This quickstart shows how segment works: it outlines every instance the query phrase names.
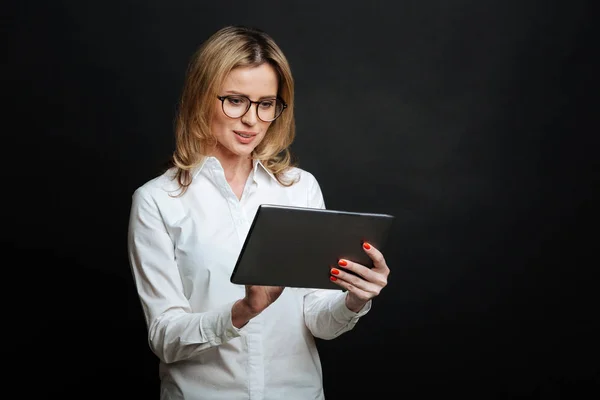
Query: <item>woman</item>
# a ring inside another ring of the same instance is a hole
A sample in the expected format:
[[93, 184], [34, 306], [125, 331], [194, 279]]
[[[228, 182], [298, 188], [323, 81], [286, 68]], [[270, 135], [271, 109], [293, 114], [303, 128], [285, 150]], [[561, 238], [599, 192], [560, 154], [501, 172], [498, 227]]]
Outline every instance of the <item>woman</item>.
[[288, 62], [276, 43], [264, 32], [242, 27], [225, 27], [214, 34], [200, 47], [190, 63], [179, 107], [176, 129], [176, 145], [170, 169], [138, 188], [133, 195], [129, 229], [129, 258], [147, 324], [150, 347], [160, 360], [161, 399], [324, 399], [321, 367], [314, 338], [332, 339], [353, 328], [361, 316], [369, 311], [372, 299], [386, 286], [389, 271], [382, 253], [365, 243], [364, 250], [374, 261], [374, 268], [370, 269], [347, 260], [340, 260], [340, 265], [359, 274], [360, 278], [332, 267], [330, 279], [345, 290], [325, 290], [233, 285], [229, 279], [254, 214], [261, 203], [277, 203], [285, 205], [324, 208], [324, 200], [318, 183], [312, 174], [292, 165], [289, 148], [294, 138], [294, 83]]

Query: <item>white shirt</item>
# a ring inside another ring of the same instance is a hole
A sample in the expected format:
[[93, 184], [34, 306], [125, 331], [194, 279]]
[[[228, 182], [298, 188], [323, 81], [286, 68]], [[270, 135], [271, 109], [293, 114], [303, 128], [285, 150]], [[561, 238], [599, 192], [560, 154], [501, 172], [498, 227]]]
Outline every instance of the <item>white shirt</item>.
[[286, 288], [275, 302], [239, 330], [232, 325], [231, 310], [234, 302], [245, 296], [245, 286], [232, 284], [229, 279], [253, 218], [260, 204], [267, 203], [318, 208], [325, 208], [321, 190], [313, 175], [299, 168], [292, 169], [289, 173], [301, 179], [290, 187], [283, 186], [256, 160], [239, 201], [227, 182], [220, 161], [209, 156], [192, 174], [194, 180], [182, 197], [169, 196], [179, 193], [172, 169], [142, 185], [133, 193], [128, 238], [130, 264], [146, 320], [150, 348], [160, 360], [161, 399], [210, 399], [295, 400], [324, 399], [321, 366], [314, 338], [332, 339], [353, 328], [360, 317], [370, 310], [370, 302], [357, 314], [345, 307], [345, 293], [340, 290], [325, 290]]

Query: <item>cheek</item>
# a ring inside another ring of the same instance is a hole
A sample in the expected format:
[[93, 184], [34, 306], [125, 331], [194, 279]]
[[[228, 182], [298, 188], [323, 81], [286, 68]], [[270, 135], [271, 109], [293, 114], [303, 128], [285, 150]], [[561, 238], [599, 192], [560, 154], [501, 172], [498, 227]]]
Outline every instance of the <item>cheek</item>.
[[267, 123], [263, 122], [261, 128], [261, 130], [263, 137], [266, 136], [267, 132], [269, 129], [272, 123]]
[[227, 129], [229, 121], [226, 120], [221, 116], [217, 114], [213, 114], [213, 116], [211, 120], [211, 124], [210, 126], [212, 135], [219, 137], [217, 136], [219, 136]]

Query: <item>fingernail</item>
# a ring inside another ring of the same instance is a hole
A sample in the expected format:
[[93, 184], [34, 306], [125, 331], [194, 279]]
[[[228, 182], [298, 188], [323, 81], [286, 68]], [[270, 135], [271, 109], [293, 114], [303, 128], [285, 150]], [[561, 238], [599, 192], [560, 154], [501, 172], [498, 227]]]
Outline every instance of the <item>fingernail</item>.
[[347, 262], [344, 260], [339, 260], [338, 265], [343, 266], [341, 267], [347, 266]]
[[334, 276], [330, 276], [330, 280], [332, 281], [336, 281], [337, 279], [338, 278]]
[[334, 268], [332, 268], [331, 273], [334, 275], [338, 275], [340, 271]]
[[363, 244], [364, 249], [368, 250], [372, 247], [367, 243], [366, 242], [364, 243]]

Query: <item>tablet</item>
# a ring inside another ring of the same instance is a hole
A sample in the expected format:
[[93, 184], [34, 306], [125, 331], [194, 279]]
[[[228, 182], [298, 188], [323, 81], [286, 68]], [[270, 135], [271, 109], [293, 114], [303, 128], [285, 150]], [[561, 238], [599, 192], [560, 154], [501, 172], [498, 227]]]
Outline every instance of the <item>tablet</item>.
[[368, 242], [383, 252], [395, 216], [387, 214], [368, 213], [262, 204], [258, 208], [230, 278], [233, 284], [296, 287], [305, 288], [342, 289], [330, 280], [330, 269], [337, 266], [338, 259], [343, 258], [357, 262], [368, 267], [373, 267], [372, 261], [362, 248], [363, 242]]

